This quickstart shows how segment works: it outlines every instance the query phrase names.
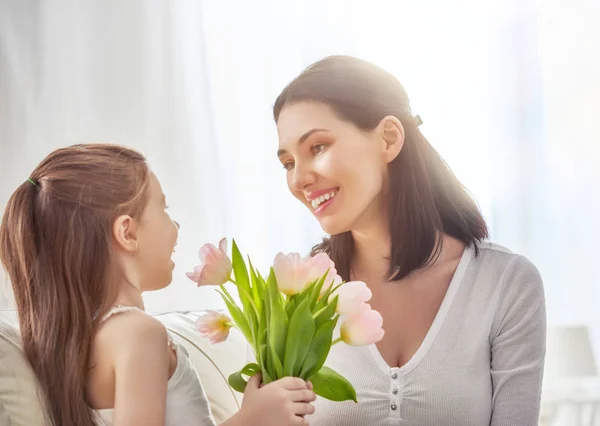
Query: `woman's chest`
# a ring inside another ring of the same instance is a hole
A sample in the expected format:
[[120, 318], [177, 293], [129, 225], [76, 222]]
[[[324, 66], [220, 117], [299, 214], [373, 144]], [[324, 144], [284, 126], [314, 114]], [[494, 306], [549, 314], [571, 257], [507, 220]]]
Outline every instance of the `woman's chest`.
[[466, 354], [458, 348], [448, 347], [446, 355], [440, 348], [433, 348], [417, 363], [406, 368], [389, 368], [379, 356], [376, 346], [357, 348], [337, 344], [328, 358], [327, 365], [341, 374], [351, 382], [357, 391], [358, 404], [350, 402], [338, 403], [319, 399], [316, 404], [316, 414], [309, 419], [316, 426], [344, 425], [349, 426], [417, 425], [478, 426], [489, 424], [492, 404], [492, 389], [489, 362], [489, 353], [482, 349], [476, 353]]
[[388, 283], [377, 288], [373, 293], [373, 297], [370, 302], [372, 308], [382, 314], [385, 334], [382, 340], [376, 344], [381, 355], [388, 365], [392, 367], [401, 367], [410, 361], [418, 351], [432, 328], [444, 299], [448, 285], [444, 283], [433, 283], [427, 288], [416, 289], [409, 287], [402, 287], [402, 284]]

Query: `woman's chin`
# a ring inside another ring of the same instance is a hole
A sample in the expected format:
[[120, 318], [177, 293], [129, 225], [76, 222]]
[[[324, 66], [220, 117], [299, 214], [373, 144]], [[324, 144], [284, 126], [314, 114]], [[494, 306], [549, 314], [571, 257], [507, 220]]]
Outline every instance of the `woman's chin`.
[[320, 225], [324, 232], [329, 235], [335, 235], [344, 233], [350, 230], [349, 227], [345, 226], [341, 221], [337, 220], [334, 215], [329, 217], [323, 218], [319, 220]]

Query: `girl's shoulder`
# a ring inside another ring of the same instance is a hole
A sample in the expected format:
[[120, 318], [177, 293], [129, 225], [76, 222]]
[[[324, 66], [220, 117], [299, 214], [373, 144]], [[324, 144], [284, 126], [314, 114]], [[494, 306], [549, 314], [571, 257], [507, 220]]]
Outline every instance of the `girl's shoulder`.
[[163, 347], [169, 343], [169, 338], [168, 333], [164, 325], [158, 320], [139, 309], [131, 307], [122, 307], [118, 306], [111, 309], [103, 318], [95, 338], [98, 344], [112, 348], [112, 352], [121, 352], [133, 346], [160, 345]]

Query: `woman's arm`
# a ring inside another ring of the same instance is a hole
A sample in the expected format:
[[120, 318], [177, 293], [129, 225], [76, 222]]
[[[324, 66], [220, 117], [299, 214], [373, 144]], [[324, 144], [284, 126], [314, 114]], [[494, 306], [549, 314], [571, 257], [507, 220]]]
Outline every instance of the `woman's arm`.
[[538, 426], [543, 370], [546, 345], [546, 317], [544, 291], [541, 276], [533, 264], [523, 257], [518, 256], [513, 259], [504, 272], [500, 282], [501, 288], [500, 302], [491, 335], [491, 371], [493, 387], [493, 408], [491, 426]]

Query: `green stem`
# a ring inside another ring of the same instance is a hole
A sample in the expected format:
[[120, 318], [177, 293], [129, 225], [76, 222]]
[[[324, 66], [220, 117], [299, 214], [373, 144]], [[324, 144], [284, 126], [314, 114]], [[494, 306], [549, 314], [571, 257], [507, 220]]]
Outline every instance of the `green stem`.
[[343, 340], [342, 337], [339, 337], [339, 338], [333, 341], [331, 346], [332, 346], [342, 341]]

